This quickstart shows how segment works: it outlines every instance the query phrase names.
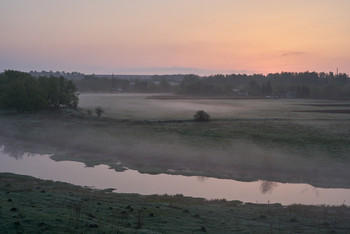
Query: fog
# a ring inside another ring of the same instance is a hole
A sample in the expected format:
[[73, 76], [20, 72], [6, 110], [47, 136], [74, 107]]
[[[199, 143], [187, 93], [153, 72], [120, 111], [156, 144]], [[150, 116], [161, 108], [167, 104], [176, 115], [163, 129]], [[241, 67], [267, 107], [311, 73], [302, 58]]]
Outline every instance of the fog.
[[[348, 164], [344, 162], [350, 152], [349, 136], [350, 132], [347, 115], [295, 112], [320, 108], [312, 105], [323, 102], [314, 100], [252, 100], [168, 99], [152, 99], [146, 94], [80, 94], [80, 107], [85, 118], [61, 118], [54, 114], [37, 114], [34, 120], [30, 115], [19, 115], [14, 118], [1, 117], [0, 129], [7, 137], [1, 139], [7, 150], [18, 156], [23, 152], [27, 152], [53, 154], [53, 160], [66, 160], [82, 162], [89, 166], [105, 164], [117, 170], [121, 170], [126, 167], [146, 173], [166, 173], [234, 179], [245, 181], [263, 180], [268, 181], [308, 183], [316, 186], [327, 187], [350, 187]], [[212, 121], [200, 123], [193, 122], [193, 114], [202, 109], [210, 115]], [[98, 106], [104, 107], [105, 111], [99, 120], [95, 115], [87, 116], [85, 112]], [[267, 193], [273, 184], [263, 184], [261, 189]]]
[[[106, 111], [105, 116], [121, 119], [154, 120], [168, 120], [191, 119], [195, 111], [199, 110], [203, 110], [210, 114], [214, 118], [235, 118], [239, 117], [246, 118], [281, 118], [290, 116], [290, 114], [297, 118], [303, 114], [285, 112], [282, 110], [290, 110], [292, 105], [303, 101], [293, 100], [266, 100], [262, 99], [252, 100], [228, 100], [222, 99], [218, 100], [208, 99], [183, 99], [179, 100], [175, 99], [164, 100], [152, 99], [151, 94], [83, 94], [79, 95], [79, 107], [92, 110], [97, 106], [102, 106]], [[301, 106], [300, 108], [308, 109], [308, 107]]]

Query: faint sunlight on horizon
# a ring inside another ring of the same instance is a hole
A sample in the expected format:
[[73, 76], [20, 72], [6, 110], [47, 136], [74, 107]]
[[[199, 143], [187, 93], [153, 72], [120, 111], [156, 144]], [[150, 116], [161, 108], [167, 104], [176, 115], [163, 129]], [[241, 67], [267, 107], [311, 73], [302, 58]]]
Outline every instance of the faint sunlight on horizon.
[[88, 73], [144, 74], [187, 73], [205, 74], [226, 73], [269, 73], [285, 71], [299, 72], [306, 71], [328, 72], [333, 71], [338, 67], [340, 72], [350, 73], [350, 13], [350, 1], [342, 0], [328, 1], [324, 0], [294, 1], [268, 0], [235, 1], [225, 0], [180, 0], [176, 1], [164, 0], [117, 0], [88, 1], [84, 0], [68, 1], [29, 0], [25, 1], [2, 0], [0, 4], [0, 70], [13, 69], [26, 71], [33, 70], [45, 70], [76, 71]]

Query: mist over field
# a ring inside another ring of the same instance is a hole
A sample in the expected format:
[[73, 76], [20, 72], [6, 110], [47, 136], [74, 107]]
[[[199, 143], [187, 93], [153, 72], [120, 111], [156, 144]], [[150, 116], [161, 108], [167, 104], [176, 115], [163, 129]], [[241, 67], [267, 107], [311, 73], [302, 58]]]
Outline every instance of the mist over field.
[[[17, 116], [12, 119], [2, 118], [2, 131], [7, 133], [6, 142], [16, 145], [15, 141], [31, 142], [34, 149], [46, 148], [54, 154], [53, 158], [57, 160], [79, 160], [90, 166], [101, 164], [106, 164], [120, 171], [120, 165], [116, 166], [116, 162], [122, 162], [125, 166], [142, 171], [156, 173], [165, 172], [169, 169], [178, 173], [212, 176], [245, 180], [272, 179], [282, 181], [300, 181], [319, 184], [323, 186], [332, 186], [326, 176], [333, 173], [340, 181], [338, 186], [349, 186], [346, 177], [342, 177], [346, 171], [346, 164], [342, 163], [348, 159], [349, 151], [349, 135], [348, 114], [334, 114], [331, 110], [349, 109], [347, 101], [337, 101], [290, 99], [248, 99], [244, 100], [228, 99], [156, 99], [157, 95], [143, 94], [92, 94], [80, 93], [79, 98], [79, 112], [82, 118], [68, 120], [50, 113], [40, 115], [30, 123], [31, 115]], [[210, 115], [210, 122], [194, 122], [193, 117], [197, 110], [203, 110]], [[98, 106], [104, 110], [101, 118], [95, 118], [94, 109]], [[319, 113], [320, 108], [329, 112]]]
[[[83, 162], [90, 166], [101, 164], [106, 164], [120, 171], [122, 166], [150, 173], [172, 172], [178, 174], [186, 174], [245, 180], [276, 180], [282, 182], [305, 182], [327, 187], [339, 186], [348, 187], [347, 162], [350, 149], [348, 145], [350, 129], [347, 114], [319, 113], [320, 105], [329, 105], [323, 109], [331, 111], [338, 108], [337, 105], [349, 105], [346, 101], [333, 102], [318, 100], [228, 100], [203, 99], [163, 100], [154, 99], [147, 94], [80, 94], [80, 115], [86, 116], [68, 121], [52, 114], [45, 114], [36, 119], [34, 124], [27, 124], [29, 116], [17, 117], [12, 120], [3, 118], [2, 131], [8, 133], [8, 140], [13, 139], [32, 142], [33, 149], [48, 148], [55, 160], [75, 160]], [[192, 117], [197, 110], [205, 110], [210, 116], [211, 122], [195, 122]], [[88, 109], [92, 111], [98, 105], [105, 110], [101, 118], [87, 114]], [[334, 179], [337, 183], [330, 182]]]
[[[293, 115], [293, 118], [312, 118], [312, 115], [304, 115], [282, 110], [291, 110], [295, 104], [304, 102], [300, 100], [265, 100], [261, 99], [253, 100], [217, 100], [209, 98], [204, 100], [191, 99], [171, 100], [160, 100], [151, 98], [157, 94], [87, 94], [83, 93], [79, 95], [79, 107], [85, 109], [89, 109], [93, 110], [96, 106], [101, 106], [106, 109], [105, 116], [118, 119], [143, 120], [182, 120], [191, 119], [197, 110], [204, 110], [210, 114], [212, 114], [212, 118], [217, 119], [246, 118], [279, 118]], [[309, 109], [309, 107], [298, 106], [297, 109]], [[315, 100], [315, 102], [324, 102]]]

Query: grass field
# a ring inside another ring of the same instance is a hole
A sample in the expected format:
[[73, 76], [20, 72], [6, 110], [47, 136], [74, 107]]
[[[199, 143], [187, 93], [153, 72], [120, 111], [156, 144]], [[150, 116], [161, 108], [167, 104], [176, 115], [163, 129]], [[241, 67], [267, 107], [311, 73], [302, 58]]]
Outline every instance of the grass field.
[[207, 201], [203, 199], [184, 197], [180, 195], [172, 196], [142, 196], [134, 194], [125, 194], [111, 193], [109, 189], [101, 191], [71, 185], [64, 183], [40, 180], [30, 177], [4, 173], [0, 173], [0, 227], [1, 233], [206, 233], [342, 233], [348, 233], [350, 226], [350, 208], [345, 206], [332, 207], [326, 206], [307, 206], [299, 205], [283, 206], [279, 204], [256, 204], [248, 203], [244, 204], [238, 201], [229, 201], [219, 200]]
[[191, 97], [183, 98], [175, 98], [159, 99], [160, 95], [138, 94], [83, 94], [79, 95], [79, 107], [92, 110], [97, 106], [102, 106], [106, 111], [105, 116], [115, 119], [148, 120], [175, 120], [192, 119], [193, 115], [196, 110], [204, 110], [216, 119], [229, 118], [283, 118], [299, 120], [312, 119], [332, 119], [349, 120], [349, 116], [345, 115], [334, 115], [333, 113], [310, 113], [306, 114], [299, 111], [309, 111], [328, 110], [332, 112], [332, 110], [350, 110], [350, 101], [344, 101], [313, 100], [299, 99], [206, 99], [191, 99]]
[[[122, 95], [100, 94], [80, 94], [80, 112], [71, 112], [63, 111], [56, 113], [44, 112], [20, 115], [4, 111], [0, 116], [0, 138], [7, 150], [13, 154], [20, 154], [21, 150], [38, 153], [54, 153], [54, 160], [72, 160], [84, 162], [88, 165], [106, 164], [117, 170], [122, 170], [121, 165], [116, 163], [121, 161], [127, 167], [149, 173], [169, 173], [168, 169], [172, 169], [172, 174], [201, 175], [249, 181], [258, 179], [285, 182], [303, 182], [324, 187], [350, 187], [349, 157], [350, 153], [350, 116], [345, 113], [334, 113], [335, 110], [350, 110], [349, 102], [342, 101], [304, 100], [223, 100], [197, 99], [149, 99], [145, 94], [126, 94]], [[204, 123], [193, 122], [193, 114], [198, 110], [204, 110], [210, 114], [212, 121]], [[88, 116], [85, 110], [92, 110], [97, 106], [102, 106], [106, 111], [102, 118], [98, 119], [94, 116]]]

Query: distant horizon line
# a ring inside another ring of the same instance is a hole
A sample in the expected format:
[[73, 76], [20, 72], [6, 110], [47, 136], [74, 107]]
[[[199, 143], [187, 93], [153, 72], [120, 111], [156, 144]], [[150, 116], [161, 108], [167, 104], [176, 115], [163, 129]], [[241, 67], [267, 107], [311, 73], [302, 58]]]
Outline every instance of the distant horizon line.
[[217, 72], [219, 73], [203, 74], [199, 74], [194, 72], [182, 73], [147, 73], [137, 73], [139, 72], [131, 73], [116, 73], [112, 72], [108, 73], [91, 73], [76, 71], [64, 71], [55, 70], [57, 71], [49, 70], [30, 70], [28, 71], [16, 69], [5, 69], [0, 73], [2, 73], [8, 70], [13, 70], [30, 73], [33, 72], [42, 73], [40, 72], [55, 73], [76, 73], [86, 75], [107, 76], [160, 76], [164, 76], [185, 75], [192, 75], [205, 76], [226, 75], [249, 75], [247, 76], [256, 75], [262, 75], [266, 76], [270, 74], [294, 73], [303, 73], [307, 72], [314, 73], [314, 72], [318, 74], [323, 73], [328, 74], [332, 73], [335, 75], [345, 74], [348, 75], [348, 73], [344, 72], [340, 72], [336, 71], [336, 72], [331, 71], [327, 72], [322, 71], [320, 72], [315, 71], [310, 71], [308, 70], [300, 72], [301, 71], [282, 71], [278, 72], [260, 73], [255, 73], [245, 72], [247, 73], [236, 71], [237, 72], [232, 71], [232, 72], [223, 73]]

